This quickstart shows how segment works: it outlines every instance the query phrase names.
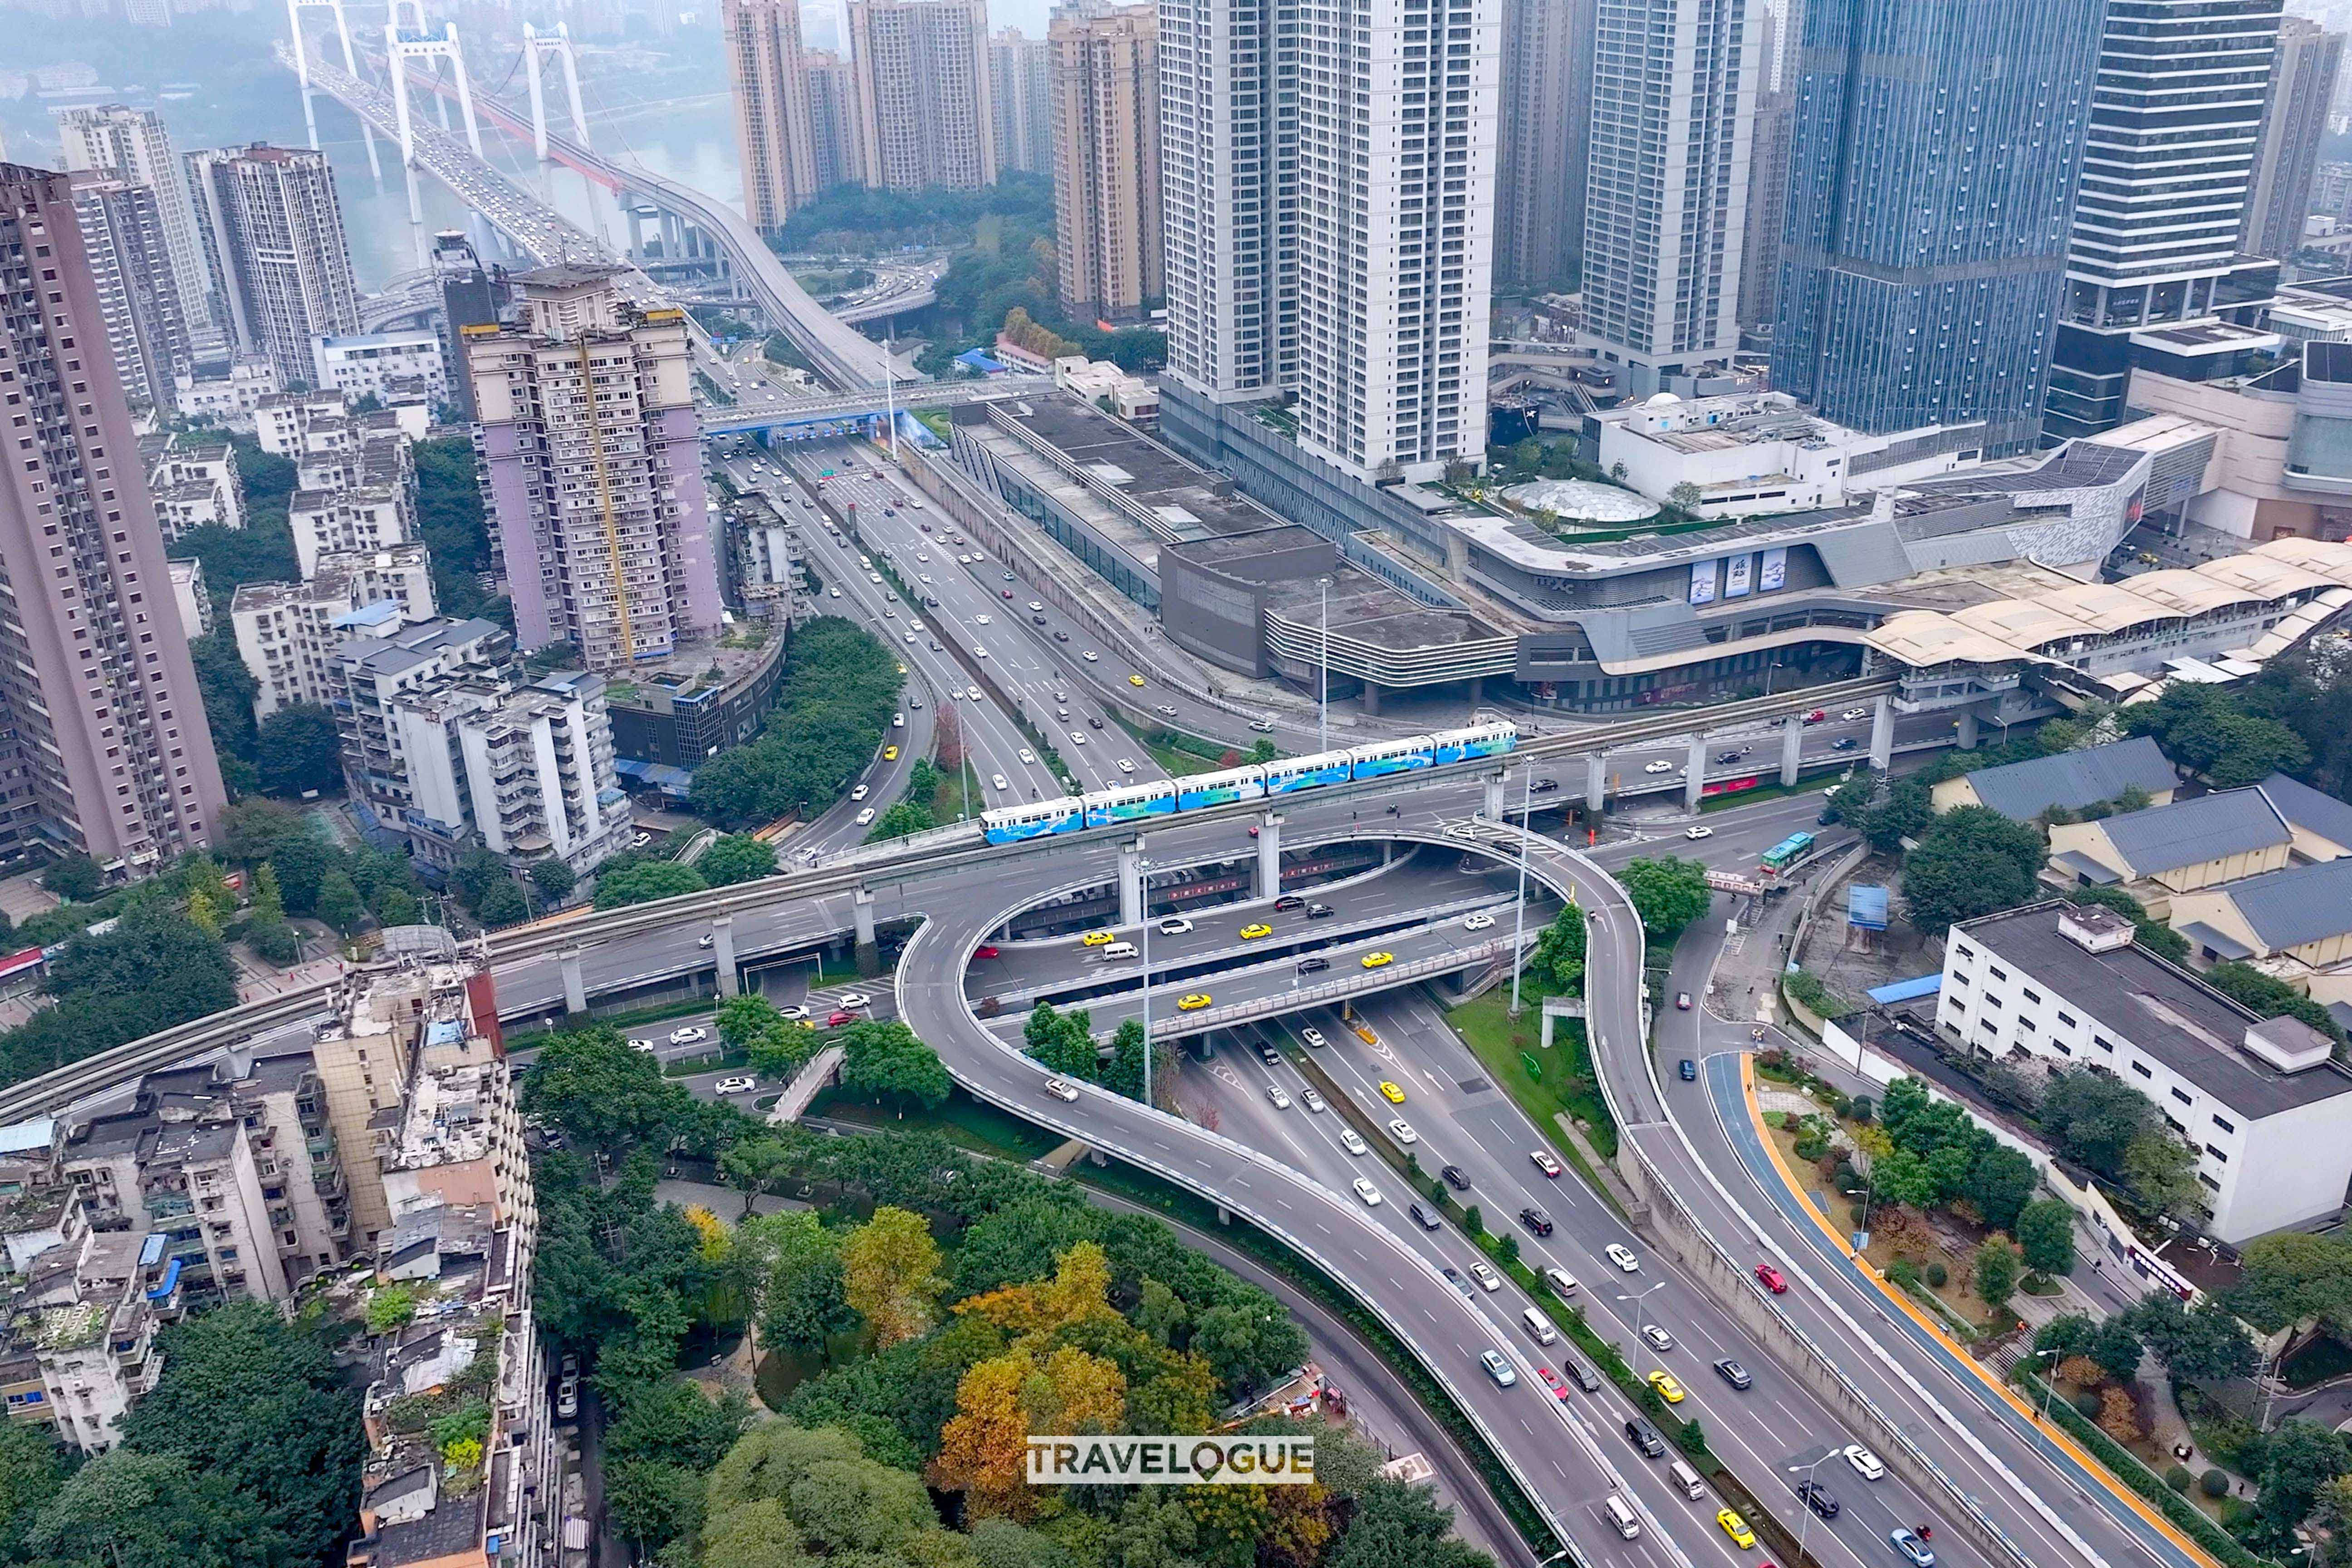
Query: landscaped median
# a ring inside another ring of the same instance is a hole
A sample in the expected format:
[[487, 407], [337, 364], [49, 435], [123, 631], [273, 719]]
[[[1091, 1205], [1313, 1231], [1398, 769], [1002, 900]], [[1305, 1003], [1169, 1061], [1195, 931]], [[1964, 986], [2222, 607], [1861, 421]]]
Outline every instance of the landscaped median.
[[[2245, 1552], [2189, 1505], [2155, 1482], [2160, 1500], [2153, 1504], [2105, 1462], [2098, 1445], [2080, 1442], [2063, 1419], [2044, 1422], [2038, 1408], [1979, 1363], [1906, 1292], [1891, 1285], [1820, 1210], [1784, 1160], [1767, 1128], [1757, 1097], [1753, 1058], [1742, 1054], [1742, 1085], [1750, 1123], [1782, 1184], [1810, 1218], [1888, 1302], [1939, 1344], [1984, 1387], [2032, 1424], [2041, 1434], [2080, 1464], [2086, 1474], [2105, 1483], [2110, 1492], [2196, 1561], [2214, 1568], [2259, 1568], [2263, 1561]], [[2197, 1517], [2199, 1528], [2174, 1517], [2174, 1504]], [[2070, 1407], [2052, 1415], [2081, 1420]], [[2116, 1447], [2102, 1433], [2099, 1443]]]

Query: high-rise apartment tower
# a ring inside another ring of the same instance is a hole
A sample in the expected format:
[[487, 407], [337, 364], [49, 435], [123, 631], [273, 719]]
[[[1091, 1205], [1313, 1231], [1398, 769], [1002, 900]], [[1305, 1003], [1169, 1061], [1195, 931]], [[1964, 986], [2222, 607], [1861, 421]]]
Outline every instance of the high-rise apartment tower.
[[712, 635], [721, 623], [718, 558], [709, 522], [699, 453], [700, 423], [693, 403], [691, 348], [684, 314], [674, 308], [638, 311], [617, 290], [612, 268], [557, 267], [513, 276], [523, 319], [516, 327], [466, 329], [487, 494], [509, 584], [518, 645], [526, 651], [568, 641], [597, 672], [625, 668]]
[[1498, 0], [1503, 16], [1494, 268], [1497, 282], [1529, 289], [1570, 287], [1574, 279], [1584, 236], [1584, 207], [1590, 129], [1594, 0]]
[[910, 191], [933, 186], [976, 188], [993, 184], [998, 167], [984, 0], [850, 0], [851, 64], [856, 87], [857, 136], [863, 179], [871, 187]]
[[[2255, 326], [2276, 290], [2277, 265], [2242, 253], [2240, 241], [2279, 28], [2281, 0], [2111, 0], [2098, 68], [2098, 87], [2082, 171], [2044, 424], [2045, 439], [2096, 434], [2123, 422], [2129, 374], [2142, 350], [2135, 335], [2219, 325]], [[2200, 353], [2216, 352], [2211, 332]]]
[[1064, 307], [1074, 318], [1133, 321], [1163, 292], [1157, 6], [1148, 3], [1055, 16], [1050, 30], [1053, 130], [1051, 152], [1056, 205], [1060, 293]]
[[184, 320], [192, 335], [201, 339], [226, 323], [216, 323], [211, 304], [210, 285], [185, 171], [159, 114], [121, 105], [62, 109], [57, 114], [67, 170], [107, 172], [122, 182], [152, 190]]
[[721, 35], [729, 63], [746, 214], [754, 226], [768, 235], [779, 232], [793, 211], [813, 199], [822, 187], [816, 165], [802, 41], [799, 0], [720, 0]]
[[68, 175], [0, 163], [0, 293], [22, 305], [0, 315], [0, 371], [20, 445], [0, 486], [0, 852], [45, 848], [79, 853], [141, 876], [210, 842], [226, 798], [125, 398], [118, 383]]
[[2300, 16], [2283, 16], [2279, 42], [2265, 102], [2252, 188], [2242, 229], [2241, 248], [2252, 255], [2282, 259], [2293, 254], [2302, 241], [2320, 145], [2327, 132], [2327, 116], [2341, 66], [2345, 37]]
[[168, 409], [175, 405], [175, 376], [192, 370], [192, 347], [166, 241], [161, 206], [153, 187], [131, 184], [100, 172], [73, 176], [75, 205], [118, 376], [126, 397], [135, 404]]
[[192, 153], [188, 165], [207, 268], [216, 293], [226, 299], [239, 352], [269, 359], [285, 384], [314, 376], [313, 337], [356, 333], [360, 329], [357, 295], [332, 170], [322, 153], [256, 144], [247, 149]]
[[1811, 403], [1830, 419], [1874, 435], [1939, 426], [1986, 455], [2030, 452], [2038, 445], [2050, 345], [2063, 284], [2074, 194], [2097, 72], [2104, 0], [1813, 0], [1806, 6], [1794, 94], [1792, 153], [1772, 363], [1772, 384]]
[[1664, 382], [1727, 363], [1738, 345], [1736, 318], [1745, 226], [1755, 82], [1747, 25], [1758, 0], [1597, 0], [1583, 258], [1583, 337], [1607, 362], [1627, 367], [1631, 392], [1646, 396]]
[[[1052, 174], [1055, 157], [1054, 129], [1056, 106], [1053, 85], [1054, 51], [1049, 39], [1025, 37], [1018, 28], [1006, 28], [989, 39], [991, 93], [998, 169]], [[1055, 19], [1089, 14], [1074, 6], [1056, 9]]]

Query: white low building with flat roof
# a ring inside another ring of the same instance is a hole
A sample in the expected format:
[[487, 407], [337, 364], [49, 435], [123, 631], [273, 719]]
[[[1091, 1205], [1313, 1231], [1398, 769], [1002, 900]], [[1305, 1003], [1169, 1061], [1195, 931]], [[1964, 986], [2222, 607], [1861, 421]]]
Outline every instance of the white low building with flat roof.
[[447, 401], [447, 371], [438, 333], [430, 328], [348, 335], [320, 335], [311, 341], [320, 389], [333, 389], [352, 399], [371, 395], [389, 405], [396, 384], [423, 382], [435, 402]]
[[2210, 1210], [2210, 1231], [2229, 1244], [2334, 1215], [2344, 1206], [2352, 1174], [2352, 1073], [2335, 1063], [2330, 1037], [2291, 1016], [2263, 1019], [2183, 970], [2135, 945], [2133, 922], [2105, 908], [2050, 901], [1962, 922], [1949, 932], [1936, 1023], [1946, 1037], [1990, 1058], [2032, 1058], [2052, 1068], [2103, 1072], [2145, 1095], [2170, 1131], [2197, 1152], [2196, 1175]]

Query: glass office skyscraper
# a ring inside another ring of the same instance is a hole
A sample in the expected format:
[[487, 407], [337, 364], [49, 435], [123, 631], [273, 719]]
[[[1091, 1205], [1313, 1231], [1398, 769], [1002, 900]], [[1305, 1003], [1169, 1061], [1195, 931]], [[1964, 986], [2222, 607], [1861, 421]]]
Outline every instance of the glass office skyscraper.
[[1823, 416], [1873, 434], [1935, 426], [1983, 427], [1965, 440], [1993, 456], [2035, 446], [2064, 276], [2074, 199], [2090, 116], [2105, 8], [2100, 0], [1818, 0], [1804, 6], [1772, 368], [1773, 385], [1811, 402]]

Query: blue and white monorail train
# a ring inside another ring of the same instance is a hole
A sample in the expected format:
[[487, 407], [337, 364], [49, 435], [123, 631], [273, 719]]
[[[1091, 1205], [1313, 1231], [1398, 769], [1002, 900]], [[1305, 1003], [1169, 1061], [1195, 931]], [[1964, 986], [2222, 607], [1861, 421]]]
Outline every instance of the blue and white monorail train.
[[1510, 752], [1516, 747], [1517, 727], [1508, 721], [1494, 721], [1430, 734], [1155, 783], [1120, 786], [1083, 795], [995, 808], [982, 815], [984, 840], [1002, 845], [1240, 802], [1281, 796], [1328, 785], [1377, 778]]

